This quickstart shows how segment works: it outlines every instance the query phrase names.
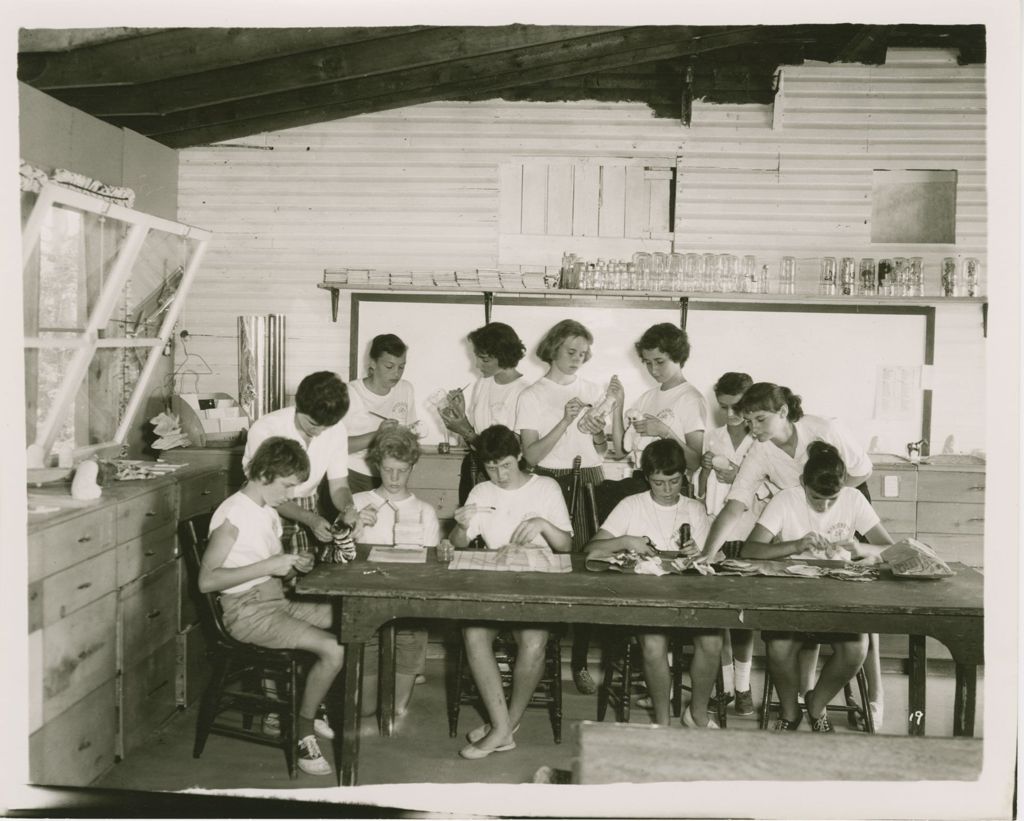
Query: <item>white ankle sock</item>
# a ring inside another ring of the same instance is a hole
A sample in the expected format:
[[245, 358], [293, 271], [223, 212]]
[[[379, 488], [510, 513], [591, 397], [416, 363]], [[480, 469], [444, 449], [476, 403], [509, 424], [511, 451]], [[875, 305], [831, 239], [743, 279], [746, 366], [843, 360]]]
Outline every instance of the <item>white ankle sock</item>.
[[725, 692], [730, 693], [734, 692], [733, 671], [732, 667], [728, 665], [723, 665], [722, 668], [724, 688]]
[[750, 678], [752, 661], [742, 662], [734, 660], [733, 665], [735, 672], [735, 686], [737, 691], [741, 692], [750, 690]]

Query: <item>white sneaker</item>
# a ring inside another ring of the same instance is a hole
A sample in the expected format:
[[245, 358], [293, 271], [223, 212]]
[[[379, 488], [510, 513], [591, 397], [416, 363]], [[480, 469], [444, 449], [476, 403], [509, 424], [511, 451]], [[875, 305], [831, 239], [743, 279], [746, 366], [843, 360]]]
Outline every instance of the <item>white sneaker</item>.
[[275, 738], [280, 737], [281, 733], [280, 718], [279, 714], [275, 713], [268, 713], [263, 716], [261, 724], [261, 730], [264, 735]]
[[419, 685], [426, 684], [427, 680], [426, 676], [422, 673], [417, 673], [414, 678], [414, 684]]
[[706, 727], [702, 727], [696, 723], [689, 705], [682, 713], [681, 722], [683, 726], [696, 729], [721, 729], [716, 721], [710, 716], [708, 716]]
[[311, 775], [330, 775], [333, 770], [321, 752], [315, 735], [309, 735], [298, 741], [298, 766], [304, 772]]

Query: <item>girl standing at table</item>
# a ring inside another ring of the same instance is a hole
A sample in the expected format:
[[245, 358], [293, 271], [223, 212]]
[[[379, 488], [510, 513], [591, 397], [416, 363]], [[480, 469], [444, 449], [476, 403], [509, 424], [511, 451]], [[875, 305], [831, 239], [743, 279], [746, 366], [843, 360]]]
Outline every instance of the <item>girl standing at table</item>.
[[[557, 477], [571, 475], [574, 457], [581, 456], [581, 479], [583, 483], [597, 485], [603, 481], [602, 456], [608, 449], [607, 426], [610, 420], [612, 429], [611, 452], [619, 455], [623, 434], [622, 409], [624, 393], [618, 378], [613, 376], [608, 389], [613, 402], [609, 420], [584, 414], [586, 407], [600, 404], [603, 389], [597, 384], [583, 379], [578, 371], [591, 357], [592, 333], [577, 321], [566, 319], [557, 323], [545, 334], [538, 346], [537, 357], [550, 366], [545, 375], [522, 392], [517, 411], [517, 423], [522, 440], [523, 454], [538, 475]], [[573, 678], [578, 690], [585, 694], [593, 694], [597, 687], [587, 668], [589, 628], [575, 624], [572, 657]], [[587, 540], [587, 517], [582, 505], [578, 505], [573, 523], [575, 549], [581, 550]]]
[[[641, 469], [649, 487], [648, 491], [626, 497], [612, 510], [587, 548], [588, 555], [598, 557], [611, 555], [620, 550], [632, 550], [642, 555], [656, 555], [657, 551], [679, 551], [685, 556], [698, 556], [709, 527], [709, 520], [702, 504], [683, 495], [686, 478], [686, 461], [682, 446], [675, 439], [660, 439], [648, 445], [641, 455]], [[691, 668], [692, 698], [682, 717], [683, 726], [718, 729], [717, 723], [708, 716], [708, 704], [722, 653], [724, 630], [689, 630], [693, 637], [695, 650]], [[669, 721], [671, 676], [668, 661], [668, 635], [663, 631], [647, 630], [640, 633], [645, 678], [653, 706], [656, 724], [667, 725]], [[680, 545], [679, 530], [682, 524], [690, 524], [691, 540]]]
[[408, 348], [400, 338], [392, 333], [374, 336], [370, 346], [368, 376], [348, 382], [350, 405], [346, 423], [348, 429], [349, 469], [349, 486], [353, 493], [370, 490], [380, 485], [380, 478], [366, 459], [367, 449], [378, 432], [399, 425], [409, 427], [416, 423], [416, 413], [413, 386], [401, 377], [406, 366]]
[[[392, 427], [379, 432], [368, 449], [367, 460], [381, 478], [381, 487], [355, 494], [353, 499], [358, 515], [354, 537], [361, 543], [376, 545], [395, 545], [397, 524], [410, 525], [419, 530], [417, 543], [424, 548], [432, 548], [440, 542], [440, 530], [435, 508], [409, 492], [408, 483], [413, 468], [420, 456], [419, 441], [408, 428]], [[417, 676], [424, 672], [428, 636], [425, 628], [408, 625], [395, 631], [395, 712], [400, 716], [406, 712]], [[373, 715], [377, 711], [378, 647], [376, 636], [367, 646], [363, 683], [363, 716]]]
[[624, 447], [631, 455], [634, 465], [639, 469], [641, 453], [648, 444], [658, 439], [673, 438], [683, 449], [688, 473], [694, 472], [700, 465], [706, 421], [706, 410], [704, 398], [696, 388], [685, 379], [682, 370], [690, 354], [690, 345], [685, 331], [669, 323], [661, 323], [648, 328], [634, 346], [647, 371], [659, 385], [645, 392], [626, 413], [631, 425], [625, 432]]
[[475, 441], [479, 432], [497, 423], [516, 430], [516, 409], [520, 395], [527, 386], [527, 381], [516, 368], [525, 354], [525, 347], [515, 331], [505, 323], [492, 322], [469, 333], [468, 338], [473, 349], [475, 364], [482, 376], [473, 383], [468, 406], [462, 390], [449, 392], [449, 401], [439, 414], [447, 428], [464, 439], [470, 451], [463, 460], [459, 488], [459, 503], [463, 505], [473, 486], [487, 478], [475, 452]]
[[[496, 425], [481, 431], [476, 442], [477, 452], [490, 480], [473, 487], [466, 504], [455, 511], [456, 526], [449, 539], [455, 547], [465, 547], [475, 536], [482, 536], [488, 549], [499, 550], [509, 545], [548, 548], [558, 552], [569, 552], [572, 542], [572, 529], [560, 488], [552, 478], [527, 474], [518, 437], [506, 426]], [[466, 625], [463, 633], [469, 665], [490, 721], [466, 735], [470, 743], [459, 752], [463, 758], [476, 759], [515, 748], [514, 734], [533, 693], [542, 677], [549, 630], [526, 625], [514, 626], [512, 630], [518, 649], [513, 676], [511, 698], [506, 701], [492, 645], [500, 627], [496, 622]]]
[[[740, 372], [726, 372], [715, 384], [713, 390], [719, 407], [725, 413], [726, 425], [708, 430], [704, 438], [704, 447], [698, 479], [696, 497], [704, 500], [707, 512], [712, 519], [720, 513], [739, 467], [754, 441], [745, 421], [735, 408], [746, 391], [753, 383], [750, 375]], [[732, 629], [726, 635], [728, 640], [723, 655], [723, 677], [726, 693], [735, 693], [734, 710], [739, 715], [751, 715], [754, 711], [750, 680], [754, 636], [752, 630]], [[763, 484], [755, 496], [752, 509], [745, 511], [726, 536], [723, 548], [728, 556], [736, 556], [753, 528], [770, 492]]]
[[[781, 490], [768, 504], [743, 547], [742, 556], [759, 559], [820, 558], [847, 560], [853, 558], [877, 559], [883, 546], [892, 544], [892, 540], [865, 496], [850, 487], [845, 465], [837, 447], [822, 441], [815, 441], [808, 444], [800, 486]], [[827, 715], [827, 705], [866, 662], [869, 640], [868, 634], [835, 634], [832, 641], [833, 653], [826, 662], [816, 683], [805, 692], [804, 704], [814, 732], [834, 732]], [[780, 700], [781, 714], [774, 730], [797, 730], [802, 716], [797, 698], [800, 681], [799, 654], [806, 637], [794, 632], [765, 631], [769, 668]], [[869, 544], [863, 544], [854, 537], [857, 532], [863, 533]]]
[[[755, 504], [758, 489], [767, 481], [782, 489], [798, 487], [811, 441], [822, 440], [836, 447], [846, 467], [846, 484], [859, 489], [869, 499], [866, 483], [872, 471], [872, 463], [867, 453], [836, 420], [804, 414], [800, 397], [784, 386], [763, 382], [749, 387], [736, 407], [747, 423], [755, 441], [749, 449], [727, 495], [725, 505], [713, 522], [704, 551], [704, 557], [710, 559], [720, 550], [735, 526]], [[865, 671], [868, 678], [871, 710], [881, 719], [883, 698], [877, 635], [871, 634], [871, 646]], [[808, 683], [816, 667], [816, 649], [806, 655], [803, 663]]]

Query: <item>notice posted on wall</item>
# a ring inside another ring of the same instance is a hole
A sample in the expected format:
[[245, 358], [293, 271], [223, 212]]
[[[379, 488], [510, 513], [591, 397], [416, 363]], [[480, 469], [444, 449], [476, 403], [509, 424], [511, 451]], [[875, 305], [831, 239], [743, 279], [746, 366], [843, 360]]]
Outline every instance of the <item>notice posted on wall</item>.
[[922, 387], [922, 366], [881, 365], [877, 367], [875, 395], [874, 418], [880, 421], [898, 421], [912, 419], [918, 411]]

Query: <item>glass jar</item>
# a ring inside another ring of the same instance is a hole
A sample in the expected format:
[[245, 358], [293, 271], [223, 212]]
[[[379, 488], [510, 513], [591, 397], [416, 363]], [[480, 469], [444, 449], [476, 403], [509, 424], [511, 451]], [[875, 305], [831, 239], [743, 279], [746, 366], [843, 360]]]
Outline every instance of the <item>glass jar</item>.
[[897, 257], [894, 260], [893, 270], [894, 286], [894, 295], [901, 296], [907, 296], [909, 293], [909, 270], [907, 258]]
[[980, 261], [976, 258], [968, 258], [964, 260], [963, 266], [962, 287], [964, 296], [971, 297], [977, 297], [981, 296], [981, 274]]
[[741, 272], [742, 282], [739, 290], [749, 293], [757, 293], [757, 273], [756, 257], [752, 255], [746, 255], [742, 257], [741, 266]]
[[795, 291], [796, 267], [796, 261], [794, 257], [790, 256], [783, 256], [780, 264], [779, 287], [779, 293], [784, 294], [793, 294]]
[[836, 295], [837, 273], [837, 261], [835, 257], [824, 257], [821, 261], [821, 270], [819, 284], [819, 292], [823, 295]]
[[706, 253], [702, 255], [701, 290], [707, 292], [713, 292], [715, 288], [715, 284], [717, 280], [718, 256], [712, 253]]
[[682, 290], [687, 291], [692, 291], [697, 290], [700, 282], [702, 267], [702, 259], [700, 255], [692, 252], [686, 254], [684, 259], [683, 268]]
[[919, 297], [924, 295], [923, 278], [923, 257], [913, 257], [909, 259], [908, 270], [909, 295]]
[[859, 294], [867, 296], [872, 296], [876, 294], [877, 290], [877, 278], [874, 258], [861, 258], [859, 264]]
[[956, 259], [952, 257], [947, 257], [942, 259], [940, 273], [940, 292], [943, 297], [954, 297], [960, 295], [961, 287], [961, 282], [957, 272], [957, 266]]
[[839, 293], [844, 296], [851, 296], [856, 294], [856, 281], [857, 271], [855, 258], [849, 257], [843, 257], [840, 262], [839, 280]]
[[893, 284], [893, 263], [892, 259], [886, 258], [879, 259], [877, 271], [878, 289], [878, 295], [891, 296], [894, 294]]

